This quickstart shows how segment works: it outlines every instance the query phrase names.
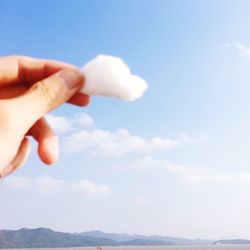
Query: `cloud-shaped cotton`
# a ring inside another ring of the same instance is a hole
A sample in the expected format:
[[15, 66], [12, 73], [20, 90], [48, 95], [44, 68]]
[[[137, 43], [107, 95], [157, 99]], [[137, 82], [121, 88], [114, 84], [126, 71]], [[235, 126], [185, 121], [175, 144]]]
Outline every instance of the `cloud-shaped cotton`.
[[84, 86], [81, 90], [81, 92], [90, 95], [95, 95], [116, 97], [123, 100], [132, 101], [136, 99], [141, 97], [148, 87], [146, 81], [135, 75], [131, 74], [129, 67], [120, 58], [106, 55], [100, 55], [95, 58], [84, 65], [81, 69], [85, 76], [85, 82]]

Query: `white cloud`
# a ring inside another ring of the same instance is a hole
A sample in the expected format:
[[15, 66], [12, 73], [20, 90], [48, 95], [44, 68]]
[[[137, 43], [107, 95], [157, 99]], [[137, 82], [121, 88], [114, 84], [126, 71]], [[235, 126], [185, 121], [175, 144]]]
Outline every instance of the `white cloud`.
[[[113, 132], [106, 130], [90, 128], [95, 125], [95, 123], [91, 116], [85, 113], [79, 113], [71, 117], [56, 116], [51, 114], [45, 116], [50, 124], [57, 132], [62, 133], [72, 132], [71, 134], [65, 137], [63, 141], [62, 148], [64, 152], [73, 153], [87, 153], [96, 156], [122, 156], [131, 153], [149, 153], [156, 150], [168, 150], [187, 143], [195, 143], [207, 139], [203, 136], [195, 138], [191, 137], [185, 133], [179, 133], [177, 137], [173, 139], [156, 136], [150, 139], [147, 139], [136, 135], [132, 135], [127, 129], [120, 128]], [[81, 126], [85, 127], [83, 130]]]
[[17, 190], [30, 189], [38, 191], [48, 194], [61, 192], [66, 193], [77, 193], [90, 196], [103, 196], [107, 195], [111, 192], [111, 188], [105, 185], [95, 183], [89, 180], [83, 180], [76, 182], [68, 182], [48, 176], [43, 176], [36, 178], [23, 177], [11, 176], [3, 180], [3, 184], [8, 188]]
[[186, 181], [190, 183], [212, 183], [210, 182], [217, 183], [235, 183], [239, 184], [242, 183], [250, 183], [250, 172], [246, 172], [242, 171], [236, 172], [221, 170], [212, 168], [204, 167], [197, 167], [181, 165], [175, 165], [167, 164], [166, 167], [169, 172], [176, 174], [180, 176]]
[[167, 150], [175, 147], [184, 143], [197, 141], [201, 139], [197, 138], [191, 138], [187, 135], [182, 133], [176, 139], [172, 139], [157, 137], [148, 140], [141, 137], [130, 134], [128, 130], [124, 129], [118, 129], [117, 131], [113, 132], [97, 129], [90, 131], [84, 130], [75, 133], [67, 137], [63, 143], [63, 148], [65, 152], [78, 153], [82, 152], [100, 156], [120, 156], [125, 155], [129, 153], [140, 152], [150, 152], [156, 150]]
[[164, 162], [160, 161], [162, 160], [157, 160], [148, 155], [142, 158], [137, 159], [135, 162], [135, 167], [142, 169], [147, 168], [158, 168], [164, 166]]
[[37, 178], [33, 180], [30, 180], [30, 184], [35, 186], [38, 190], [45, 192], [49, 192], [51, 191], [55, 192], [62, 191], [66, 188], [67, 184], [63, 181], [59, 179], [56, 179], [50, 176], [44, 176]]
[[94, 126], [95, 123], [92, 117], [85, 113], [78, 113], [71, 117], [58, 116], [51, 114], [49, 114], [45, 116], [47, 121], [56, 132], [61, 133], [66, 133], [74, 130], [78, 127], [80, 127], [76, 125], [80, 125], [86, 127], [90, 127]]
[[140, 197], [136, 197], [134, 198], [134, 202], [136, 202], [138, 204], [146, 204], [150, 201], [149, 200], [147, 197], [143, 196], [138, 196]]
[[6, 185], [10, 188], [13, 189], [23, 189], [27, 188], [30, 184], [30, 180], [28, 178], [24, 177], [19, 177], [15, 176], [13, 177], [9, 177], [4, 179], [3, 182]]
[[94, 126], [95, 123], [92, 117], [85, 113], [79, 113], [75, 115], [72, 120], [74, 121], [72, 122], [74, 122], [87, 127], [91, 127]]
[[239, 52], [240, 56], [250, 57], [250, 47], [247, 46], [241, 43], [237, 42], [233, 43], [228, 43], [224, 45], [227, 47], [231, 47], [237, 49]]
[[108, 186], [104, 185], [99, 185], [95, 183], [88, 180], [83, 180], [77, 183], [74, 183], [71, 188], [75, 191], [79, 191], [91, 196], [105, 195], [111, 192], [111, 190]]
[[165, 169], [169, 172], [181, 177], [184, 180], [189, 183], [246, 183], [250, 183], [250, 172], [242, 171], [228, 171], [216, 168], [206, 167], [201, 167], [184, 165], [176, 164], [171, 164], [164, 160], [155, 159], [148, 155], [143, 158], [140, 158], [135, 161], [134, 167], [142, 169]]
[[57, 116], [50, 114], [49, 114], [45, 116], [48, 122], [55, 131], [59, 133], [64, 133], [68, 132], [73, 129], [72, 128], [70, 121], [65, 117], [61, 116]]

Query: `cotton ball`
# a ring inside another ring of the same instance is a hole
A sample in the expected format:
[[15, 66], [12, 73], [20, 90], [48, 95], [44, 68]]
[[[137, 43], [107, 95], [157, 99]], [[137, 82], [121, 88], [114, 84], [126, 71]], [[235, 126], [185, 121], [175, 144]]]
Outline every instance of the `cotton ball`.
[[131, 101], [141, 97], [148, 87], [146, 81], [135, 75], [132, 75], [129, 68], [120, 58], [106, 55], [100, 55], [95, 58], [83, 66], [81, 70], [84, 74], [85, 78], [85, 83], [83, 87], [80, 92], [90, 95], [94, 95], [109, 96], [116, 97], [120, 99]]

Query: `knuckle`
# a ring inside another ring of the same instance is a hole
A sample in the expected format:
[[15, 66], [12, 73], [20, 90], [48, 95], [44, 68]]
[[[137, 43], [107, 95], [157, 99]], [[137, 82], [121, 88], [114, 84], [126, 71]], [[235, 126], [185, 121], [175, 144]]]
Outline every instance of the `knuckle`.
[[53, 103], [56, 97], [56, 90], [53, 86], [53, 84], [50, 84], [50, 85], [44, 80], [42, 80], [42, 81], [35, 85], [34, 87], [39, 96], [43, 98], [46, 102], [46, 103], [50, 104]]

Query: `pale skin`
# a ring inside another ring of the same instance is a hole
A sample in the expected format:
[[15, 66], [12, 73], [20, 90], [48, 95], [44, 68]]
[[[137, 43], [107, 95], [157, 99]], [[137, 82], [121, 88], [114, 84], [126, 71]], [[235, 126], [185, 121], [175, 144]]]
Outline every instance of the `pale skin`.
[[20, 56], [0, 57], [0, 177], [4, 177], [15, 171], [24, 164], [28, 156], [30, 149], [29, 136], [33, 137], [38, 142], [38, 154], [41, 160], [47, 164], [51, 164], [57, 161], [59, 153], [57, 136], [44, 117], [45, 114], [67, 102], [79, 106], [85, 106], [89, 104], [90, 97], [77, 92], [82, 88], [84, 81], [84, 77], [80, 71], [72, 65], [63, 62]]

